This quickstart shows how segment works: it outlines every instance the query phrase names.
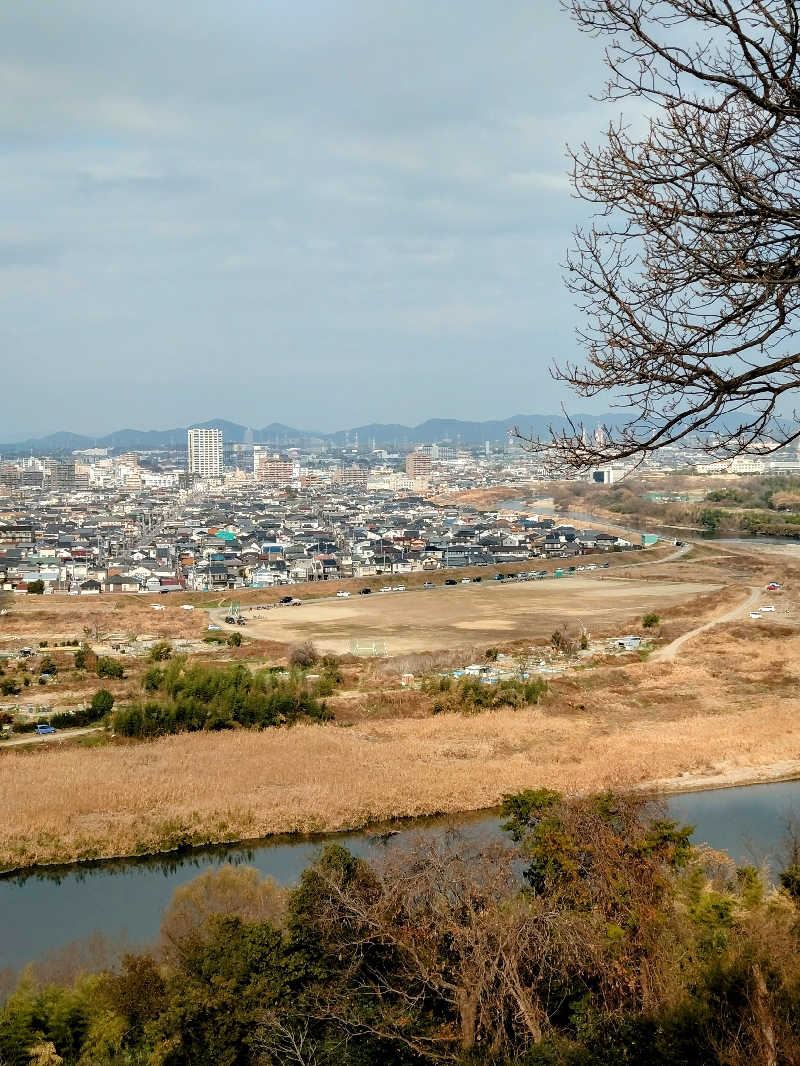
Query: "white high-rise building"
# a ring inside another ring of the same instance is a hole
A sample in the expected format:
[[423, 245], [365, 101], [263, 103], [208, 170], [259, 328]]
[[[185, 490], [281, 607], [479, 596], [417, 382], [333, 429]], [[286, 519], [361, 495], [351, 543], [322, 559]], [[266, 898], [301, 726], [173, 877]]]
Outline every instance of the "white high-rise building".
[[188, 463], [188, 472], [203, 477], [217, 477], [222, 475], [223, 455], [223, 446], [222, 431], [218, 429], [208, 429], [192, 428], [187, 431]]

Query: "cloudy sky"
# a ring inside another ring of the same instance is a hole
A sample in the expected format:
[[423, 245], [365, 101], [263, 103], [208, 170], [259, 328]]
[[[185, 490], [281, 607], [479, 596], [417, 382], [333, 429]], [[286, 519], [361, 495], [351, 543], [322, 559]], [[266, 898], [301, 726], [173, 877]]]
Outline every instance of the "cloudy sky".
[[376, 420], [414, 423], [433, 416], [483, 418], [555, 410], [566, 396], [546, 375], [552, 357], [575, 355], [575, 315], [558, 267], [586, 208], [572, 198], [566, 176], [565, 141], [598, 140], [608, 115], [589, 95], [604, 79], [599, 43], [578, 33], [554, 0], [405, 0], [388, 6], [371, 0], [57, 0], [0, 4], [0, 340], [4, 357], [2, 441], [62, 429], [98, 434], [119, 427], [162, 428], [220, 416], [259, 427], [273, 421], [328, 430]]

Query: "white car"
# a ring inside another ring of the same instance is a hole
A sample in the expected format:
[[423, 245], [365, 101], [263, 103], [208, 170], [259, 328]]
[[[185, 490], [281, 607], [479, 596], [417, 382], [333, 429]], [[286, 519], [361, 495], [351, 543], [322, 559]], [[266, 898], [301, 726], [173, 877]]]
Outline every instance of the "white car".
[[209, 624], [207, 628], [208, 631], [220, 631], [222, 628], [218, 625], [213, 624]]
[[760, 612], [767, 612], [771, 613], [776, 611], [775, 605], [764, 605], [759, 608]]
[[189, 604], [184, 604], [180, 607], [186, 611], [190, 611], [194, 610], [194, 606]]
[[349, 591], [342, 590], [336, 593], [337, 598], [349, 598], [351, 594]]
[[393, 586], [393, 591], [404, 591], [406, 590], [406, 586], [404, 585]]
[[163, 605], [157, 604], [150, 604], [151, 608], [158, 611], [162, 611], [165, 609]]
[[393, 591], [392, 587], [389, 586], [385, 586], [380, 588], [380, 593], [389, 593]]
[[760, 613], [756, 612], [750, 612], [749, 616], [753, 619], [761, 619], [762, 617]]

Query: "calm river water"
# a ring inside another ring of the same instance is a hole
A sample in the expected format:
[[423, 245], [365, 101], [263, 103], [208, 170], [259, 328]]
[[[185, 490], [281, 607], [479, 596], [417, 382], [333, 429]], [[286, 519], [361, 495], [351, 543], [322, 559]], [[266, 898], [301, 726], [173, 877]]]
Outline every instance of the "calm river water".
[[[365, 833], [324, 838], [272, 838], [249, 847], [237, 846], [206, 849], [169, 857], [92, 864], [74, 868], [55, 868], [0, 880], [0, 969], [18, 966], [98, 931], [113, 939], [124, 937], [133, 945], [154, 939], [163, 913], [176, 887], [210, 868], [229, 863], [253, 866], [284, 884], [294, 883], [325, 841], [334, 839], [366, 858], [382, 845], [373, 836]], [[779, 850], [787, 819], [800, 811], [800, 781], [683, 794], [667, 799], [670, 815], [682, 823], [695, 825], [694, 839], [726, 851], [740, 862], [769, 860]], [[444, 833], [450, 825], [469, 837], [496, 835], [499, 831], [499, 816], [482, 814], [451, 819], [424, 819], [413, 822], [390, 840], [390, 847], [414, 834]]]

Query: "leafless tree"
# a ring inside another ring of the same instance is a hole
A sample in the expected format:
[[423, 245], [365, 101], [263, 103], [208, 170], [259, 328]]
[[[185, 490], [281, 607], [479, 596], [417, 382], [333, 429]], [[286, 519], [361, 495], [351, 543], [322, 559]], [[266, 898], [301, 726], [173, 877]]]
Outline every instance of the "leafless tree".
[[610, 407], [624, 410], [619, 421], [595, 435], [576, 422], [528, 444], [549, 454], [553, 465], [574, 469], [630, 457], [640, 459], [666, 445], [686, 441], [706, 450], [737, 455], [758, 439], [775, 449], [800, 438], [797, 416], [784, 417], [800, 380], [800, 352], [797, 345], [800, 262], [800, 12], [796, 0], [561, 0], [581, 29], [606, 40], [605, 59], [611, 75], [600, 99], [634, 101], [636, 112], [612, 122], [599, 149], [586, 144], [571, 152], [573, 184], [578, 196], [598, 207], [591, 226], [578, 232], [567, 262], [567, 283], [585, 317], [578, 334], [588, 356], [585, 365], [567, 364], [554, 368], [553, 375], [583, 397], [608, 395]]

